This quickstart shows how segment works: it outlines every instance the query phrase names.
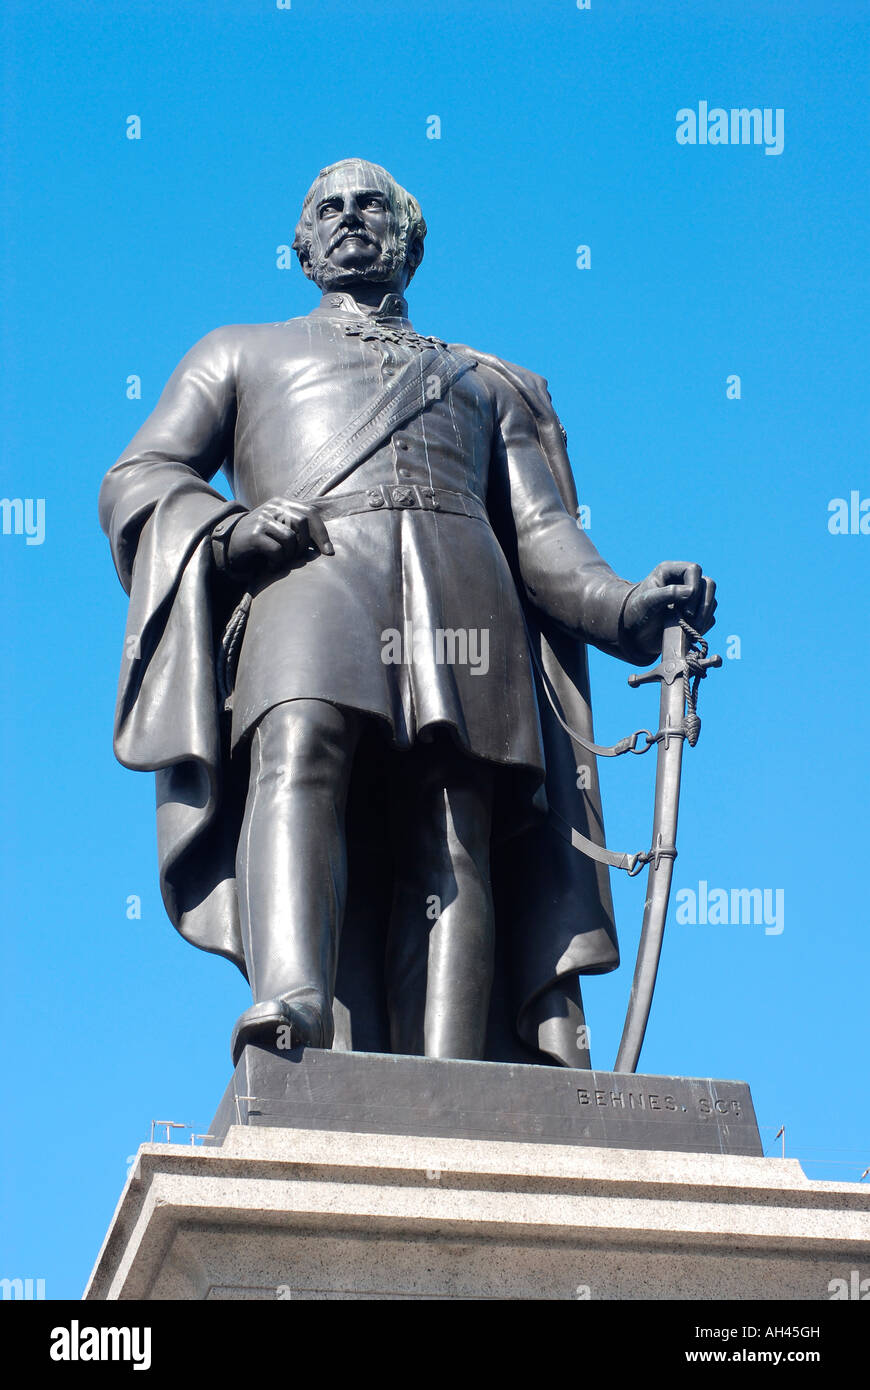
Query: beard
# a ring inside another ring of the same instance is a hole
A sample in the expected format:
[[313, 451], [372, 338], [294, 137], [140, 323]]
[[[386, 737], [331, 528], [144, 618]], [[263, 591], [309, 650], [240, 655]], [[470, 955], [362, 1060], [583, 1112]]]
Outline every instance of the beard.
[[322, 250], [312, 251], [309, 273], [311, 278], [323, 292], [356, 282], [377, 283], [392, 280], [404, 265], [406, 249], [401, 238], [391, 238], [382, 247], [376, 259], [364, 267], [341, 267], [334, 264]]

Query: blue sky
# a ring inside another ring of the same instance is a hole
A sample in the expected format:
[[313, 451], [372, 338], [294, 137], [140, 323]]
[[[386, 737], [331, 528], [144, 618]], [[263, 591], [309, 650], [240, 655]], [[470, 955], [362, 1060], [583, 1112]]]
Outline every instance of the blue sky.
[[[45, 1278], [48, 1297], [79, 1296], [124, 1182], [127, 1160], [159, 1117], [206, 1129], [229, 1077], [228, 1030], [250, 996], [233, 966], [188, 947], [167, 923], [157, 887], [152, 780], [114, 763], [110, 734], [126, 607], [95, 512], [99, 481], [152, 407], [173, 366], [193, 342], [220, 323], [272, 320], [308, 312], [317, 295], [298, 270], [275, 266], [318, 168], [350, 154], [384, 163], [420, 200], [429, 225], [426, 258], [408, 294], [417, 328], [495, 352], [545, 375], [564, 424], [592, 539], [618, 572], [637, 580], [662, 559], [698, 559], [720, 584], [714, 649], [740, 648], [703, 687], [701, 743], [686, 756], [675, 886], [783, 890], [784, 927], [669, 923], [642, 1070], [749, 1080], [768, 1147], [779, 1125], [810, 1176], [855, 1181], [870, 1161], [866, 1100], [868, 681], [868, 535], [829, 533], [829, 501], [870, 494], [866, 441], [868, 158], [863, 110], [870, 24], [860, 0], [738, 0], [726, 6], [563, 0], [401, 3], [247, 0], [192, 6], [153, 2], [8, 0], [3, 17], [3, 496], [45, 500], [44, 543], [0, 534], [4, 626], [2, 856], [5, 913], [3, 1011], [8, 1084], [4, 1110], [2, 1276]], [[613, 1065], [640, 923], [644, 879], [613, 883], [625, 966], [585, 988], [595, 1063]], [[676, 112], [697, 105], [782, 109], [785, 147], [677, 145]], [[608, 841], [633, 850], [648, 843], [654, 769], [650, 757], [603, 770]], [[606, 742], [656, 718], [656, 692], [627, 689], [628, 666], [592, 653], [597, 733]], [[741, 399], [726, 399], [728, 375], [741, 376]], [[591, 247], [591, 269], [576, 268], [578, 245]], [[129, 375], [141, 377], [141, 400], [126, 398]], [[141, 117], [141, 140], [125, 138], [131, 114]], [[131, 894], [141, 897], [141, 919], [125, 915]]]

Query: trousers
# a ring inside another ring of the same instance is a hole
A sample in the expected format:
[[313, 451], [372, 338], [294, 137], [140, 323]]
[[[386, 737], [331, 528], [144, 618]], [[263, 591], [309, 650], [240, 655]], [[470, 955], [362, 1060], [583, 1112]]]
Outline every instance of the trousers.
[[[483, 1058], [494, 957], [494, 918], [489, 862], [493, 796], [493, 768], [470, 756], [439, 731], [431, 741], [401, 752], [385, 749], [384, 776], [388, 779], [392, 888], [382, 965], [392, 1051], [445, 1058]], [[354, 760], [367, 717], [356, 711], [317, 699], [296, 699], [274, 706], [257, 722], [250, 744], [250, 779], [236, 865], [246, 965], [255, 1003], [276, 998], [307, 1006], [322, 1020], [321, 1046], [331, 1047], [334, 1034], [333, 1001], [348, 883], [347, 800]]]

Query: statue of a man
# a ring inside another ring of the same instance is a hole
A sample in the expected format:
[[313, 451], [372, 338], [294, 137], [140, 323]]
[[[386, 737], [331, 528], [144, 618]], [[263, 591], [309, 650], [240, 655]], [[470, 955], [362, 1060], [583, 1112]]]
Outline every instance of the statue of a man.
[[[161, 885], [169, 917], [193, 944], [229, 956], [246, 972], [255, 1002], [235, 1024], [233, 1057], [252, 1041], [467, 1058], [584, 1063], [579, 975], [613, 969], [618, 959], [606, 871], [571, 848], [570, 826], [602, 841], [597, 781], [576, 773], [588, 761], [568, 730], [591, 736], [585, 642], [637, 664], [654, 660], [670, 605], [704, 632], [713, 623], [714, 587], [695, 564], [662, 564], [637, 585], [616, 576], [575, 521], [576, 499], [562, 433], [541, 378], [481, 352], [418, 335], [409, 321], [404, 292], [422, 258], [426, 228], [418, 203], [380, 166], [352, 158], [323, 169], [305, 199], [294, 243], [303, 271], [323, 293], [312, 313], [284, 322], [218, 328], [185, 355], [151, 415], [103, 482], [99, 512], [131, 604], [114, 734], [117, 755], [126, 766], [156, 771]], [[234, 493], [231, 502], [208, 484], [221, 469]]]

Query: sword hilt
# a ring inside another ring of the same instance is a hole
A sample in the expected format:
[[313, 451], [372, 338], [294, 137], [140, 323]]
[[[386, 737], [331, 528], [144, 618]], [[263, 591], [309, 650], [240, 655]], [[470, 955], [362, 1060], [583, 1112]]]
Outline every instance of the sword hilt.
[[633, 689], [656, 680], [669, 685], [678, 677], [688, 674], [705, 678], [708, 668], [718, 668], [722, 666], [722, 657], [717, 654], [710, 656], [705, 655], [706, 644], [702, 642], [702, 652], [693, 650], [691, 662], [687, 660], [687, 634], [680, 623], [668, 625], [664, 632], [662, 659], [656, 666], [645, 672], [631, 674], [628, 678], [628, 683]]
[[711, 657], [698, 657], [694, 663], [694, 666], [701, 669], [706, 675], [706, 668], [719, 668], [724, 664], [720, 654], [715, 654]]
[[649, 670], [641, 673], [634, 673], [628, 677], [628, 684], [633, 688], [656, 681], [670, 685], [679, 677], [683, 677], [688, 671], [688, 664], [686, 658], [686, 633], [678, 621], [668, 623], [663, 632], [661, 659], [657, 665]]
[[672, 661], [662, 662], [648, 671], [640, 673], [632, 673], [628, 678], [629, 687], [635, 688], [648, 683], [658, 681], [671, 685], [678, 675], [684, 674], [687, 668], [685, 662], [679, 663]]

